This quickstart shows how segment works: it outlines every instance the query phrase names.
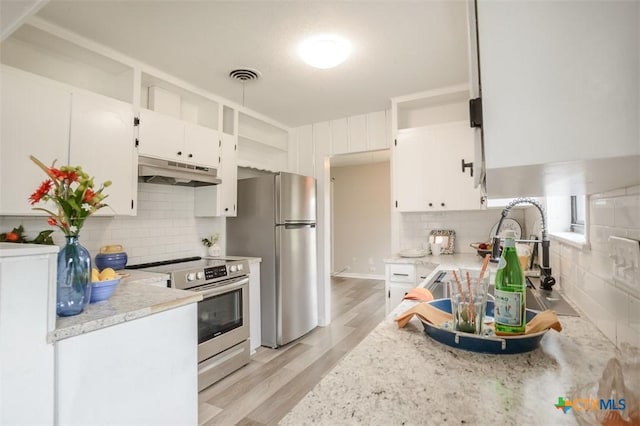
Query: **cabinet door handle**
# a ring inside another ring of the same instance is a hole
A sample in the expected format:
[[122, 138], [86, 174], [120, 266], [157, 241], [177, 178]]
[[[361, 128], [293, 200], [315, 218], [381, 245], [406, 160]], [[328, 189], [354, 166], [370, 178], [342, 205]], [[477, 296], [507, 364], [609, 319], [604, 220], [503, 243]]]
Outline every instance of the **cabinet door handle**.
[[182, 151], [178, 151], [177, 154], [179, 156], [183, 155], [182, 154]]
[[401, 276], [408, 277], [409, 275], [410, 274], [400, 273], [393, 273], [394, 276]]
[[463, 158], [461, 161], [462, 173], [464, 174], [466, 169], [469, 168], [470, 168], [470, 176], [473, 177], [474, 173], [474, 163], [472, 162], [465, 163], [465, 161]]
[[430, 207], [434, 206], [433, 205], [431, 202], [427, 205]]
[[191, 154], [188, 154], [188, 157], [191, 158], [193, 157], [193, 154], [189, 153]]
[[441, 204], [441, 207], [445, 207], [445, 203], [443, 201]]

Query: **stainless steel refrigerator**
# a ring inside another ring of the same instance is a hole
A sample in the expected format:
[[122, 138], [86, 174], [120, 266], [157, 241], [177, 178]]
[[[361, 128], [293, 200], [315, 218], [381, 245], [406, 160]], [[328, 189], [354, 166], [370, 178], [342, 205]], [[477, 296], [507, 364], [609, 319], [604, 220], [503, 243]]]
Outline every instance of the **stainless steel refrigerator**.
[[316, 187], [315, 178], [282, 172], [277, 174], [238, 180], [237, 190], [237, 217], [226, 219], [227, 254], [262, 257], [260, 282], [261, 318], [261, 345], [274, 348], [289, 343], [310, 331], [318, 325], [317, 287], [316, 224]]

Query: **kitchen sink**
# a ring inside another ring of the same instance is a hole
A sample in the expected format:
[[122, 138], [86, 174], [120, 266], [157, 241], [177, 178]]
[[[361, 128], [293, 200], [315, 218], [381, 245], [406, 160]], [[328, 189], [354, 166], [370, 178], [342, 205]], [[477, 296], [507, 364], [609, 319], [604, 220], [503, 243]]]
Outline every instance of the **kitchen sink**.
[[[526, 308], [535, 311], [543, 311], [549, 309], [555, 311], [558, 316], [580, 316], [578, 312], [567, 302], [559, 291], [555, 290], [545, 290], [540, 287], [539, 283], [540, 279], [537, 277], [527, 277]], [[425, 287], [430, 290], [436, 299], [448, 297], [445, 283], [453, 279], [449, 271], [442, 271], [433, 278]], [[492, 296], [494, 292], [494, 286], [490, 284], [489, 293]]]

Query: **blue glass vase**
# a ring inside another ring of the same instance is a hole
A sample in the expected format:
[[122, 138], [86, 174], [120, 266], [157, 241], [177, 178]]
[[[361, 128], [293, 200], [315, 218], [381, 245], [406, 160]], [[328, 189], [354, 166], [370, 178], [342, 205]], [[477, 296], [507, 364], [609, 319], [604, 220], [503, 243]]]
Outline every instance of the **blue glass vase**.
[[57, 296], [56, 311], [58, 316], [73, 316], [81, 313], [90, 300], [91, 284], [91, 260], [90, 253], [79, 243], [77, 234], [74, 236], [66, 236], [66, 245], [62, 248], [58, 254], [57, 289]]

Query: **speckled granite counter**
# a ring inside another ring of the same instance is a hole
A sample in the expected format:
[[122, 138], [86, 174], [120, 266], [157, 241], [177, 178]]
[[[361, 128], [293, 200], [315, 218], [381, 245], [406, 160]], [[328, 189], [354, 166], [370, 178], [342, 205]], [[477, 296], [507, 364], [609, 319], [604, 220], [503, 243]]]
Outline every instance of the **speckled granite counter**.
[[134, 270], [127, 270], [130, 276], [122, 279], [114, 293], [108, 300], [88, 305], [82, 314], [70, 317], [57, 317], [56, 328], [49, 336], [49, 341], [53, 342], [110, 326], [202, 300], [202, 295], [193, 292], [162, 287], [152, 284], [161, 281], [167, 281], [167, 275]]
[[237, 256], [232, 256], [230, 255], [228, 256], [224, 255], [226, 256], [215, 257], [211, 257], [205, 256], [205, 258], [209, 258], [214, 259], [218, 258], [222, 259], [235, 260], [246, 260], [250, 263], [258, 263], [262, 262], [262, 258], [258, 257]]
[[438, 256], [429, 255], [417, 258], [401, 257], [398, 255], [382, 260], [386, 263], [401, 263], [423, 265], [435, 268], [439, 266], [454, 265], [462, 268], [481, 267], [483, 258], [474, 253], [457, 253], [452, 255], [448, 255], [442, 254]]
[[500, 424], [545, 425], [577, 424], [572, 413], [566, 414], [554, 407], [560, 396], [567, 396], [571, 388], [598, 380], [608, 360], [615, 355], [615, 346], [585, 318], [560, 317], [564, 329], [560, 334], [549, 330], [542, 340], [541, 346], [532, 352], [516, 355], [487, 355], [455, 349], [435, 341], [425, 334], [421, 322], [415, 318], [403, 329], [399, 329], [392, 319], [416, 302], [404, 301], [304, 397], [282, 421], [283, 425], [319, 424], [324, 425], [373, 424], [377, 425], [460, 424], [496, 425]]

